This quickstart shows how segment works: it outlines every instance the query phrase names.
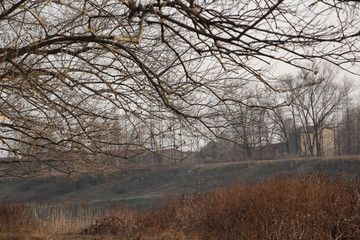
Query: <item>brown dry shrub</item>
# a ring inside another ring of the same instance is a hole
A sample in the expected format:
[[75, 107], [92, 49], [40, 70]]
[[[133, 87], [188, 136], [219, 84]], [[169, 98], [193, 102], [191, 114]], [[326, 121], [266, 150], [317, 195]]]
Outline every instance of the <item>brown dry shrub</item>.
[[[199, 210], [196, 214], [198, 217], [193, 226], [193, 232], [202, 238], [223, 239], [244, 239], [360, 239], [360, 200], [358, 196], [358, 184], [347, 182], [341, 178], [330, 180], [327, 176], [318, 175], [302, 180], [296, 177], [288, 177], [284, 179], [275, 179], [268, 182], [262, 182], [250, 185], [236, 184], [228, 189], [216, 189], [202, 198], [199, 204]], [[198, 231], [194, 228], [202, 230]]]
[[135, 233], [139, 232], [138, 228], [141, 217], [139, 213], [133, 210], [126, 209], [119, 206], [116, 206], [109, 216], [105, 216], [95, 221], [96, 222], [85, 229], [80, 233], [85, 234], [108, 235], [108, 234], [117, 235], [121, 235], [123, 239], [127, 239], [134, 235]]
[[[160, 207], [140, 216], [135, 214], [124, 222], [124, 213], [122, 217], [99, 220], [97, 228], [105, 230], [112, 224], [117, 228], [116, 234], [127, 232], [127, 239], [159, 239], [163, 237], [169, 239], [303, 239], [360, 239], [360, 197], [359, 193], [360, 187], [359, 182], [345, 180], [341, 177], [334, 179], [321, 175], [314, 175], [305, 179], [294, 176], [283, 178], [276, 178], [268, 181], [249, 184], [237, 183], [228, 188], [217, 188], [206, 194], [185, 195], [178, 198], [170, 198]], [[98, 229], [97, 233], [102, 233]]]
[[11, 204], [3, 202], [0, 202], [0, 232], [5, 233], [13, 233], [15, 232], [20, 233], [27, 232], [35, 230], [34, 229], [35, 224], [29, 218], [26, 206], [25, 206], [21, 204]]

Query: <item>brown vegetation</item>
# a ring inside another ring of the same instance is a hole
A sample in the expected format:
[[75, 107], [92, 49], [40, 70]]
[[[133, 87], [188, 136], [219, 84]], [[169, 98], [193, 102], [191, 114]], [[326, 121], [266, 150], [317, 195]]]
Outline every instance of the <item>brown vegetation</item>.
[[[75, 234], [77, 235], [85, 227], [90, 225], [93, 220], [106, 213], [106, 209], [91, 209], [89, 204], [53, 204], [45, 202], [41, 202], [34, 204], [12, 204], [1, 202], [0, 205], [0, 240], [39, 240], [72, 239], [71, 236]], [[80, 240], [79, 235], [75, 239]]]
[[131, 233], [132, 237], [128, 237], [130, 232], [123, 236], [125, 223], [120, 218], [110, 222], [108, 217], [97, 223], [98, 228], [92, 226], [86, 230], [99, 234], [108, 233], [108, 229], [118, 223], [118, 231], [111, 228], [113, 233], [121, 234], [123, 238], [158, 239], [360, 239], [360, 206], [359, 185], [357, 181], [346, 181], [340, 177], [332, 179], [322, 175], [317, 175], [303, 179], [293, 176], [283, 179], [278, 178], [270, 181], [246, 185], [238, 183], [227, 189], [216, 188], [209, 193], [204, 195], [198, 194], [176, 198], [169, 198], [161, 207], [141, 216], [133, 215], [132, 221], [136, 224], [136, 228], [131, 224], [131, 229], [127, 228]]
[[[25, 205], [17, 204], [10, 204], [2, 202], [0, 204], [0, 239], [9, 240], [15, 240], [38, 239], [33, 234], [36, 230], [36, 223], [31, 219], [30, 219]], [[30, 235], [34, 236], [32, 239]]]
[[27, 231], [29, 230], [33, 227], [28, 225], [30, 225], [30, 221], [27, 216], [26, 211], [26, 209], [24, 205], [12, 204], [4, 203], [0, 203], [0, 232], [9, 231]]
[[[100, 236], [104, 236], [108, 239], [327, 239], [360, 239], [360, 187], [358, 179], [350, 180], [344, 180], [341, 176], [334, 179], [323, 175], [314, 175], [304, 179], [294, 176], [290, 176], [283, 178], [275, 178], [271, 180], [249, 184], [236, 183], [228, 188], [216, 188], [205, 194], [199, 193], [168, 198], [161, 207], [144, 213], [121, 208], [115, 209], [108, 215], [98, 219], [95, 223], [84, 229], [78, 239], [96, 239]], [[13, 225], [2, 225], [1, 231], [16, 231]], [[8, 219], [7, 222], [19, 221], [19, 217], [23, 216], [14, 215], [15, 219]], [[3, 219], [4, 210], [0, 219]], [[15, 223], [16, 227], [21, 225]]]

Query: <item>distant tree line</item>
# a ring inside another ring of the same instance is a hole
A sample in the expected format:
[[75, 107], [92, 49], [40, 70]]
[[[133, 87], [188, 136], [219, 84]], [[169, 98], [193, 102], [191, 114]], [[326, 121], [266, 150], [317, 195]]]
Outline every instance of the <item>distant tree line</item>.
[[[291, 100], [289, 105], [276, 108], [253, 108], [239, 105], [236, 112], [237, 117], [230, 127], [215, 140], [211, 141], [200, 151], [199, 156], [203, 161], [233, 161], [257, 159], [266, 159], [300, 157], [317, 157], [339, 155], [347, 155], [360, 154], [360, 107], [351, 97], [351, 93], [354, 89], [352, 82], [346, 79], [340, 79], [337, 70], [330, 65], [318, 64], [319, 71], [315, 74], [304, 69], [295, 75], [288, 75], [282, 79], [280, 86], [284, 89], [293, 89], [286, 97]], [[298, 83], [305, 84], [313, 84], [305, 90], [296, 88]], [[282, 101], [275, 97], [272, 101]]]
[[335, 127], [336, 133], [336, 139], [335, 137], [336, 145], [336, 155], [355, 155], [360, 154], [360, 105], [357, 104], [352, 105], [347, 105], [343, 111], [342, 109], [342, 115], [340, 120]]

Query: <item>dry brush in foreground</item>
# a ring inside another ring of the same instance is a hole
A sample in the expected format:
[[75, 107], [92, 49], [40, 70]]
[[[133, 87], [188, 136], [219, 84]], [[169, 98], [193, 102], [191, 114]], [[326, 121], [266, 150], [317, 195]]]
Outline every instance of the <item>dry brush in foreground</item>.
[[360, 197], [359, 193], [360, 187], [358, 180], [347, 181], [340, 177], [333, 179], [323, 175], [314, 175], [305, 179], [294, 176], [273, 179], [268, 181], [249, 184], [236, 183], [228, 188], [216, 188], [206, 194], [196, 194], [187, 196], [168, 198], [161, 207], [144, 214], [131, 214], [124, 217], [124, 213], [101, 219], [95, 224], [84, 230], [84, 233], [97, 234], [107, 233], [118, 234], [125, 239], [297, 239], [360, 239]]
[[[114, 208], [113, 212], [97, 220], [90, 226], [84, 229], [77, 239], [97, 239], [103, 237], [107, 239], [247, 239], [318, 239], [360, 239], [360, 185], [358, 179], [346, 180], [341, 177], [333, 179], [323, 175], [314, 175], [304, 179], [296, 176], [290, 176], [283, 178], [277, 178], [267, 181], [249, 184], [237, 183], [227, 188], [216, 188], [205, 194], [195, 194], [169, 198], [158, 208], [145, 213], [121, 208]], [[7, 218], [7, 223], [1, 222], [1, 232], [29, 231], [20, 225], [29, 223], [19, 221], [15, 214], [15, 219]], [[52, 235], [52, 239], [67, 239], [59, 235]], [[4, 211], [0, 211], [0, 222], [3, 217]], [[17, 224], [7, 224], [13, 221]]]

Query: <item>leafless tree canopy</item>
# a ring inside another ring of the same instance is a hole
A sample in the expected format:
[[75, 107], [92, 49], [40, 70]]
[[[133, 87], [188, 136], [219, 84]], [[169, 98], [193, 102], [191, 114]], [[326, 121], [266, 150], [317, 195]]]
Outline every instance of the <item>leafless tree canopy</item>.
[[[1, 165], [1, 172], [38, 172], [47, 165], [60, 171], [97, 171], [111, 166], [106, 157], [118, 157], [129, 159], [141, 149], [160, 149], [169, 146], [180, 146], [192, 135], [218, 134], [216, 129], [224, 127], [233, 116], [232, 109], [238, 105], [271, 108], [288, 104], [289, 98], [277, 104], [266, 101], [268, 91], [276, 92], [280, 97], [292, 89], [276, 88], [280, 73], [276, 70], [303, 68], [316, 59], [330, 62], [345, 70], [355, 72], [359, 62], [359, 5], [356, 1], [314, 0], [276, 1], [248, 0], [244, 1], [172, 0], [89, 0], [79, 1], [57, 0], [6, 0], [0, 2], [0, 76], [1, 80], [0, 109], [1, 147], [4, 152], [8, 152], [13, 165]], [[226, 117], [219, 113], [224, 112], [230, 113]], [[316, 72], [316, 68], [307, 70]]]
[[[345, 79], [339, 80], [339, 72], [329, 65], [322, 64], [316, 75], [306, 70], [301, 70], [297, 76], [289, 76], [282, 80], [282, 84], [291, 88], [296, 87], [297, 82], [306, 82], [304, 83], [318, 82], [319, 83], [308, 87], [299, 93], [292, 103], [283, 108], [272, 109], [270, 112], [270, 117], [276, 126], [278, 136], [281, 142], [287, 143], [287, 152], [290, 153], [290, 146], [289, 146], [291, 135], [302, 134], [304, 143], [308, 152], [299, 152], [299, 154], [313, 156], [324, 156], [324, 146], [321, 145], [321, 135], [325, 129], [331, 129], [336, 130], [336, 126], [349, 98], [350, 94], [353, 89], [353, 83]], [[297, 146], [298, 152], [303, 150]]]

